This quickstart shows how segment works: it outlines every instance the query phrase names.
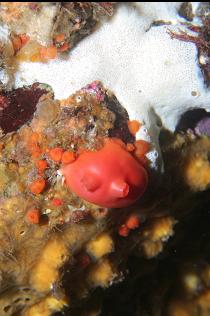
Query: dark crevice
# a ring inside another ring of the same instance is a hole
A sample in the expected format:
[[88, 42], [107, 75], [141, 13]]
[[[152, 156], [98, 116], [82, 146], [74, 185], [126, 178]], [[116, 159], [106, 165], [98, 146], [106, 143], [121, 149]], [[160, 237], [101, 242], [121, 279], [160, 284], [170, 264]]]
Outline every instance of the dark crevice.
[[14, 90], [1, 92], [0, 97], [0, 127], [4, 133], [8, 133], [16, 130], [29, 121], [32, 117], [36, 109], [36, 106], [41, 96], [49, 92], [40, 86], [37, 82], [31, 86], [19, 88]]

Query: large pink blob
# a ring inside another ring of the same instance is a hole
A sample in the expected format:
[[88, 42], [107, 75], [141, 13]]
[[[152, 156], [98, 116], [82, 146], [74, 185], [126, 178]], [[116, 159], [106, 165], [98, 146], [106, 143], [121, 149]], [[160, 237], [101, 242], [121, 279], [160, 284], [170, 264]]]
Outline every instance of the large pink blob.
[[77, 160], [67, 165], [62, 167], [61, 171], [65, 178], [66, 183], [69, 189], [85, 200], [103, 207], [112, 208], [116, 208], [125, 207], [132, 204], [140, 197], [141, 197], [147, 187], [148, 179], [147, 173], [143, 166], [136, 161], [134, 157], [119, 144], [111, 140], [105, 142], [104, 147], [98, 151], [92, 152], [85, 152], [80, 155]]

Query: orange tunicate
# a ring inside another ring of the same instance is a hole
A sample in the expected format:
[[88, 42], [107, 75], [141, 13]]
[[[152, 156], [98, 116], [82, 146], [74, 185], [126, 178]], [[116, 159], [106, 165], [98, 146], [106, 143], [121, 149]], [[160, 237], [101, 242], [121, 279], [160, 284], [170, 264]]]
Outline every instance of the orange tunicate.
[[55, 59], [57, 56], [57, 48], [55, 46], [51, 46], [49, 47], [41, 47], [40, 50], [40, 55], [41, 59], [46, 60], [51, 59]]
[[62, 156], [62, 160], [61, 158], [62, 163], [67, 164], [73, 162], [75, 159], [75, 154], [73, 152], [69, 151], [65, 151]]
[[46, 183], [44, 179], [42, 178], [40, 178], [34, 181], [30, 184], [29, 188], [32, 193], [36, 195], [41, 193], [44, 189], [46, 185]]
[[40, 147], [36, 144], [32, 144], [30, 147], [30, 151], [32, 158], [36, 158], [40, 157], [40, 156], [42, 153], [42, 151]]
[[30, 37], [24, 33], [25, 34], [20, 34], [19, 36], [21, 40], [22, 46], [24, 46], [30, 39]]
[[29, 40], [30, 39], [28, 35], [24, 34], [18, 34], [20, 35], [16, 35], [12, 38], [12, 42], [13, 46], [15, 52], [17, 52], [25, 45], [26, 45]]
[[39, 160], [35, 162], [35, 164], [37, 168], [40, 172], [44, 171], [48, 166], [46, 161], [44, 160]]
[[60, 147], [56, 147], [51, 149], [50, 148], [48, 155], [49, 153], [49, 156], [52, 160], [56, 162], [60, 162], [61, 161], [64, 150]]
[[38, 224], [40, 219], [40, 211], [37, 209], [32, 209], [28, 211], [26, 217], [28, 221], [29, 222], [33, 224]]
[[61, 33], [55, 36], [55, 41], [58, 43], [63, 42], [65, 39], [65, 34], [63, 33]]
[[61, 199], [57, 198], [56, 198], [52, 200], [52, 204], [55, 206], [60, 206], [64, 203], [63, 202]]
[[128, 127], [131, 134], [135, 136], [135, 135], [139, 130], [141, 126], [140, 122], [136, 120], [131, 120], [133, 121], [128, 121]]
[[120, 226], [118, 230], [118, 234], [123, 237], [127, 237], [129, 234], [130, 230], [127, 226], [123, 224], [123, 225]]
[[130, 229], [135, 229], [139, 227], [140, 223], [139, 217], [135, 214], [131, 214], [127, 219], [125, 225]]

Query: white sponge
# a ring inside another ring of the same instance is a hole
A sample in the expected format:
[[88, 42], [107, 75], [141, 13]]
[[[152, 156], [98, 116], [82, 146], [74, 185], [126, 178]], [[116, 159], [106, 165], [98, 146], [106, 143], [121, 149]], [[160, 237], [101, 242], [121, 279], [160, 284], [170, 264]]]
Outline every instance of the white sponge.
[[[131, 119], [136, 119], [144, 121], [153, 139], [158, 137], [158, 128], [156, 124], [156, 114], [160, 118], [164, 126], [173, 131], [175, 128], [181, 114], [191, 108], [208, 106], [210, 99], [210, 92], [205, 88], [203, 78], [197, 62], [197, 50], [194, 44], [172, 39], [167, 32], [167, 29], [178, 30], [178, 26], [184, 28], [180, 23], [177, 11], [181, 3], [160, 3], [124, 3], [118, 4], [117, 11], [111, 19], [103, 21], [101, 26], [92, 34], [83, 40], [70, 52], [68, 57], [50, 62], [46, 64], [36, 63], [22, 63], [16, 77], [16, 85], [29, 84], [35, 81], [47, 83], [53, 87], [56, 98], [64, 98], [92, 81], [99, 80], [108, 88], [113, 91], [120, 102], [127, 110]], [[151, 27], [153, 20], [159, 20], [172, 21], [171, 25]]]

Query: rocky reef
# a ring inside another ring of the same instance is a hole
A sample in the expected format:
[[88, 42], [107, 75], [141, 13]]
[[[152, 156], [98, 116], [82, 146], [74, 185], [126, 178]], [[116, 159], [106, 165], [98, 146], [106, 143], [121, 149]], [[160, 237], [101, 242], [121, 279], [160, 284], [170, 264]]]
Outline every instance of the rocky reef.
[[114, 316], [208, 316], [210, 307], [209, 206], [210, 172], [210, 123], [209, 104], [209, 4], [201, 3], [113, 3], [109, 2], [5, 3], [1, 2], [0, 8], [0, 316], [91, 316], [95, 315]]

